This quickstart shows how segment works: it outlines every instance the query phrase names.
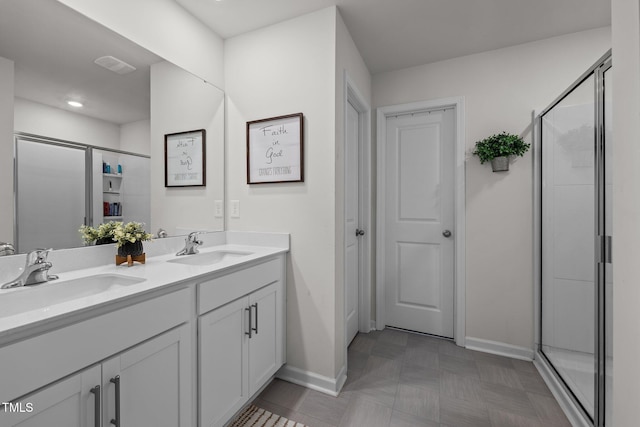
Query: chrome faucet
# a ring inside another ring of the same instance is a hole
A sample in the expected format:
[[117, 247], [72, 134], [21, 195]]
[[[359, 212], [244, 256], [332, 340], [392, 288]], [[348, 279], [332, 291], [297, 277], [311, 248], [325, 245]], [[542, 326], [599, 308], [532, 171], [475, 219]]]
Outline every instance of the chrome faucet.
[[58, 278], [58, 276], [48, 274], [49, 270], [52, 266], [51, 262], [47, 261], [47, 258], [52, 249], [37, 249], [28, 253], [25, 266], [21, 274], [14, 280], [4, 284], [0, 288], [5, 289], [30, 285], [47, 282]]
[[199, 232], [198, 231], [189, 233], [189, 234], [185, 240], [185, 247], [176, 254], [176, 256], [197, 254], [199, 252], [197, 247], [203, 244], [203, 242], [197, 239]]

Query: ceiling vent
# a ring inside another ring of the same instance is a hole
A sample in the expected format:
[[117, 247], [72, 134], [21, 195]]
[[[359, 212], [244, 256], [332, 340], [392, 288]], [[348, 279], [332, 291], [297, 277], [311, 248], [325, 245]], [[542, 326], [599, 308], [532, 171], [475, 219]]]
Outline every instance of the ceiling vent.
[[96, 64], [101, 66], [109, 70], [121, 75], [127, 74], [136, 70], [136, 68], [129, 64], [119, 59], [112, 56], [104, 56], [99, 58], [94, 61]]

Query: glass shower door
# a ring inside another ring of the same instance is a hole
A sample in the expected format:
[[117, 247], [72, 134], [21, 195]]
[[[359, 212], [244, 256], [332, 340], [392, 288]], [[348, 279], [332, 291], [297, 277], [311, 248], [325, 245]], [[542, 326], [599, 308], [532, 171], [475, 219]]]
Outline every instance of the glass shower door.
[[542, 266], [541, 313], [541, 350], [588, 415], [594, 418], [596, 358], [595, 323], [596, 270], [594, 262], [596, 243], [594, 226], [596, 221], [595, 162], [595, 75], [591, 74], [570, 92], [557, 104], [542, 116]]
[[[612, 201], [613, 191], [612, 156], [613, 147], [612, 132], [613, 127], [612, 120], [612, 69], [609, 64], [609, 68], [603, 73], [604, 92], [603, 97], [604, 141], [604, 211], [605, 215], [604, 222], [604, 235], [613, 236], [612, 219], [613, 205]], [[604, 310], [604, 354], [605, 360], [603, 364], [604, 368], [604, 408], [605, 426], [611, 426], [613, 409], [612, 403], [613, 359], [613, 274], [612, 263], [604, 263], [604, 299], [602, 303]]]

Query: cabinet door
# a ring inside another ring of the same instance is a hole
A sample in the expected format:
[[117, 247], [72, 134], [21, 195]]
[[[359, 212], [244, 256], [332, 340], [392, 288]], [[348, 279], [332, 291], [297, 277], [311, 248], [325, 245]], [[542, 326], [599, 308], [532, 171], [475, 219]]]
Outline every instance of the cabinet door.
[[0, 407], [0, 426], [7, 427], [49, 427], [53, 426], [76, 427], [99, 427], [99, 416], [97, 426], [96, 423], [95, 413], [100, 411], [100, 405], [95, 406], [95, 396], [90, 390], [101, 383], [101, 373], [100, 366], [94, 366], [15, 402], [13, 406], [5, 405]]
[[247, 344], [248, 336], [244, 333], [248, 331], [248, 298], [244, 297], [219, 308], [199, 318], [199, 399], [200, 427], [221, 426], [239, 410], [249, 398], [248, 387], [248, 380], [246, 369], [248, 361]]
[[[120, 406], [120, 425], [124, 427], [135, 426], [176, 427], [191, 427], [191, 389], [190, 384], [191, 372], [189, 368], [190, 352], [188, 325], [183, 325], [148, 341], [106, 361], [103, 365], [103, 382], [105, 407], [103, 413], [103, 426], [109, 426], [112, 419], [116, 419], [116, 405]], [[115, 398], [119, 387], [119, 399]]]
[[251, 395], [260, 389], [265, 383], [281, 366], [282, 356], [282, 316], [281, 299], [280, 295], [281, 289], [280, 282], [275, 282], [249, 295], [252, 317], [252, 334], [249, 340], [249, 390]]

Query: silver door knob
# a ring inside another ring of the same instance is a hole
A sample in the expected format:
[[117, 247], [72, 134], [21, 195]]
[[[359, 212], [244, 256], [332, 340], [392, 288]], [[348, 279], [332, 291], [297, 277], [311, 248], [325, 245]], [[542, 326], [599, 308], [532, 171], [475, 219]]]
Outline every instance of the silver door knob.
[[361, 236], [365, 235], [365, 231], [361, 229], [356, 229], [356, 233], [355, 231], [356, 236]]
[[452, 234], [450, 230], [444, 230], [442, 234], [445, 238], [449, 238]]

